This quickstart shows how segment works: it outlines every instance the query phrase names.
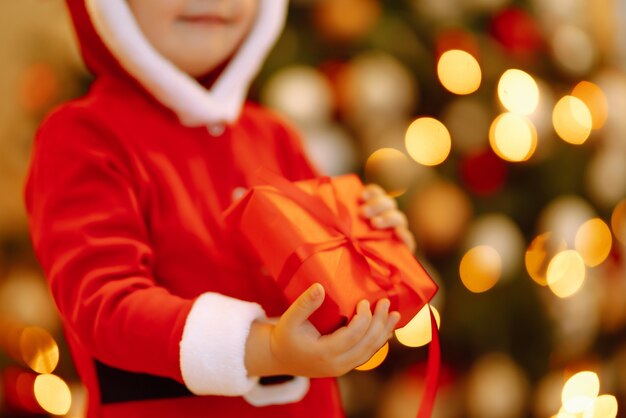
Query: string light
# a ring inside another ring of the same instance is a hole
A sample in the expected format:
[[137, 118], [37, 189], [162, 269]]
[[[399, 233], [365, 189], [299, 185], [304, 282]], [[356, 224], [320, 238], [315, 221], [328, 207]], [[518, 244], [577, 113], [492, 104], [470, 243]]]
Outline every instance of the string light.
[[513, 162], [520, 162], [528, 160], [536, 150], [537, 144], [537, 132], [533, 123], [526, 117], [512, 113], [505, 113], [498, 116], [491, 125], [489, 136], [490, 144], [495, 153], [500, 157], [505, 160]]
[[608, 256], [612, 247], [612, 239], [611, 232], [607, 224], [601, 218], [594, 218], [584, 223], [578, 230], [575, 239], [575, 247], [582, 257], [586, 265], [590, 267], [594, 267], [602, 263]]
[[592, 129], [599, 129], [603, 127], [608, 117], [608, 101], [606, 95], [602, 89], [594, 83], [586, 81], [580, 81], [573, 90], [572, 95], [583, 101], [590, 111], [592, 119]]
[[593, 406], [594, 401], [598, 397], [600, 384], [598, 376], [595, 372], [587, 371], [577, 373], [569, 378], [565, 384], [562, 393], [562, 401], [564, 410], [570, 413], [577, 414], [581, 413]]
[[440, 164], [448, 157], [451, 147], [451, 138], [447, 129], [442, 123], [435, 119], [428, 117], [422, 117], [414, 121], [408, 128], [405, 138], [405, 144], [410, 156], [416, 161], [422, 165], [433, 166]]
[[492, 288], [497, 283], [501, 276], [502, 267], [502, 263], [500, 255], [496, 249], [486, 245], [482, 245], [470, 249], [462, 258], [459, 269], [462, 282], [467, 289], [474, 293], [482, 293]]
[[565, 96], [558, 101], [554, 108], [553, 115], [553, 125], [559, 137], [570, 144], [579, 145], [585, 143], [591, 133], [592, 123], [591, 113], [583, 101], [576, 97], [572, 96]]
[[482, 75], [479, 63], [472, 55], [462, 50], [455, 49], [444, 52], [441, 56], [438, 62], [437, 69], [438, 76], [440, 81], [445, 88], [451, 92], [460, 95], [465, 95], [473, 93], [480, 87]]
[[42, 408], [48, 412], [55, 415], [64, 415], [69, 411], [71, 404], [71, 393], [67, 384], [60, 377], [50, 374], [40, 374], [35, 380], [34, 387], [34, 391], [37, 401]]
[[584, 260], [576, 250], [564, 250], [557, 254], [550, 262], [547, 269], [547, 282], [550, 289], [555, 295], [561, 298], [565, 298], [571, 296], [579, 290], [583, 283], [585, 278], [586, 272]]
[[539, 89], [535, 80], [527, 73], [521, 70], [515, 69], [509, 69], [503, 73], [498, 84], [498, 96], [503, 106], [511, 112], [523, 115], [529, 115], [534, 112], [538, 105], [539, 101]]
[[427, 304], [419, 311], [417, 315], [403, 327], [395, 330], [395, 335], [399, 342], [404, 345], [410, 347], [419, 347], [428, 344], [432, 339], [432, 326], [429, 309], [431, 309], [435, 318], [438, 330], [440, 326], [440, 315], [437, 309], [432, 306]]

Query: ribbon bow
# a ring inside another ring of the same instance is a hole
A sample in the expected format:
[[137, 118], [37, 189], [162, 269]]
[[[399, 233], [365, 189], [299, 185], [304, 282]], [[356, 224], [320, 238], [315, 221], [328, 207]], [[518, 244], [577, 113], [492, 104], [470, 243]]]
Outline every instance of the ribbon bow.
[[337, 235], [322, 242], [302, 244], [287, 258], [277, 278], [279, 286], [285, 286], [302, 263], [314, 255], [322, 252], [334, 250], [348, 245], [367, 267], [371, 277], [381, 289], [385, 290], [393, 306], [397, 306], [399, 298], [395, 286], [401, 283], [402, 272], [387, 260], [368, 243], [378, 241], [386, 241], [393, 238], [393, 231], [369, 231], [360, 235], [354, 235], [352, 218], [348, 209], [339, 197], [337, 192], [329, 177], [322, 177], [318, 179], [317, 190], [326, 185], [331, 188], [337, 208], [337, 214], [333, 212], [318, 195], [309, 194], [283, 178], [270, 172], [262, 172], [257, 178], [274, 187], [283, 195], [296, 203], [318, 221]]

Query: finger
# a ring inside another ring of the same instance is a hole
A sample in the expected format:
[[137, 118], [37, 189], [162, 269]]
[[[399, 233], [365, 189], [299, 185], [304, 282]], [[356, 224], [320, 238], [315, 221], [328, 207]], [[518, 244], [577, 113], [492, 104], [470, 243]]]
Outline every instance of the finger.
[[382, 229], [400, 227], [408, 227], [408, 221], [406, 215], [402, 212], [396, 209], [392, 209], [387, 211], [386, 211], [379, 215], [372, 218], [371, 219], [372, 226], [378, 229]]
[[300, 295], [290, 306], [281, 318], [284, 322], [285, 326], [290, 327], [297, 327], [306, 321], [313, 312], [321, 306], [324, 300], [325, 294], [323, 286], [319, 283], [315, 283]]
[[376, 184], [368, 184], [368, 185], [364, 187], [363, 192], [362, 190], [361, 198], [366, 201], [371, 199], [375, 197], [385, 195], [386, 193], [382, 187]]
[[357, 312], [348, 325], [341, 328], [330, 334], [322, 336], [318, 341], [330, 351], [336, 353], [342, 353], [348, 350], [361, 340], [369, 328], [372, 318], [372, 314], [368, 300], [362, 300], [357, 306]]
[[395, 233], [398, 238], [407, 246], [412, 253], [415, 252], [417, 246], [415, 238], [411, 231], [408, 228], [401, 226], [395, 228]]
[[[371, 356], [379, 347], [376, 346], [379, 339], [387, 335], [385, 329], [387, 325], [390, 303], [388, 299], [382, 299], [377, 303], [374, 315], [367, 331], [361, 340], [349, 350], [338, 356], [337, 360], [341, 362], [345, 362], [353, 364], [357, 366], [368, 360]], [[362, 363], [358, 363], [361, 359]]]
[[381, 195], [368, 200], [362, 205], [361, 211], [363, 215], [367, 218], [371, 218], [375, 216], [379, 215], [386, 211], [393, 209], [397, 209], [397, 203], [394, 199], [387, 195]]

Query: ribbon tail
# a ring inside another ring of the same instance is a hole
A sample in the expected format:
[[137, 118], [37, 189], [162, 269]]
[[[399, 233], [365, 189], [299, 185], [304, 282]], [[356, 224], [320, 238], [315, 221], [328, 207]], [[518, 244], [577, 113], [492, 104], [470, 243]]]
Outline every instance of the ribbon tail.
[[417, 418], [430, 418], [432, 413], [438, 388], [440, 365], [441, 357], [439, 335], [436, 320], [432, 311], [429, 306], [430, 316], [431, 320], [432, 340], [429, 346], [427, 365], [427, 371], [423, 396], [418, 413]]

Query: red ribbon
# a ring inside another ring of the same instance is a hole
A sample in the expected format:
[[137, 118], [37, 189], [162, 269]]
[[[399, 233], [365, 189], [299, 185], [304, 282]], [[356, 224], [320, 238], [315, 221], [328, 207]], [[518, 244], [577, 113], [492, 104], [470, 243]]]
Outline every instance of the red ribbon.
[[431, 324], [431, 329], [432, 339], [429, 345], [428, 358], [427, 363], [426, 378], [422, 398], [418, 412], [417, 418], [430, 418], [431, 416], [435, 401], [438, 388], [441, 357], [439, 334], [436, 320], [432, 310], [429, 305], [429, 309]]

